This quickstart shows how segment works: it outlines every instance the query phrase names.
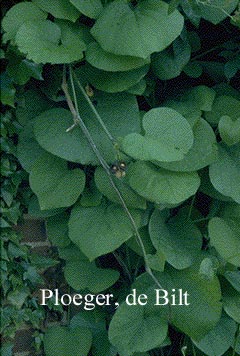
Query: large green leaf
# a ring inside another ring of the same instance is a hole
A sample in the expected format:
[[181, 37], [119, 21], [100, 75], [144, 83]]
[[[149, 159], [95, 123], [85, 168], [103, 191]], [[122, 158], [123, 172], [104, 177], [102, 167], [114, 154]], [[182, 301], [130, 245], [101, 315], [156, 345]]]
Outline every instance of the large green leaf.
[[75, 356], [87, 356], [91, 346], [92, 340], [92, 336], [91, 331], [85, 328], [78, 327], [74, 328], [70, 328], [58, 326], [49, 327], [46, 332], [44, 336], [44, 349], [47, 356], [64, 356], [68, 355]]
[[[71, 113], [64, 109], [53, 109], [44, 113], [37, 118], [34, 130], [37, 140], [42, 147], [48, 151], [60, 157], [73, 162], [78, 162], [84, 164], [91, 164], [98, 165], [99, 162], [92, 150], [87, 140], [78, 126], [67, 134], [66, 129], [72, 125], [73, 121]], [[130, 132], [140, 132], [140, 121], [138, 108], [136, 98], [132, 95], [124, 93], [120, 94], [110, 94], [100, 93], [95, 95], [97, 103], [97, 109], [108, 129], [115, 138], [122, 137]], [[114, 162], [116, 158], [116, 153], [106, 135], [97, 121], [95, 116], [89, 108], [88, 104], [83, 99], [79, 108], [81, 116], [88, 128], [92, 136], [95, 143], [107, 162], [110, 163]]]
[[33, 131], [33, 123], [29, 122], [20, 133], [19, 136], [18, 144], [17, 149], [17, 156], [19, 161], [24, 169], [29, 173], [31, 169], [36, 160], [45, 152], [43, 148], [39, 145], [35, 138]]
[[143, 128], [145, 131], [145, 136], [135, 133], [129, 134], [123, 139], [122, 146], [124, 151], [133, 158], [143, 160], [152, 160], [168, 162], [182, 160], [193, 144], [193, 133], [189, 124], [185, 118], [175, 110], [164, 107], [152, 109], [143, 116]]
[[[114, 182], [121, 194], [125, 202], [128, 207], [133, 208], [146, 209], [146, 200], [135, 192], [127, 183], [125, 178], [119, 179], [113, 176], [112, 178]], [[102, 167], [98, 167], [95, 173], [94, 177], [97, 188], [111, 201], [115, 203], [121, 204], [119, 197], [113, 187], [106, 173]]]
[[52, 1], [46, 0], [32, 0], [34, 4], [35, 4], [40, 8], [45, 11], [49, 13], [56, 18], [64, 19], [69, 20], [73, 22], [75, 22], [80, 15], [79, 11], [77, 11], [76, 7], [72, 6], [69, 2], [69, 0], [50, 0]]
[[[104, 71], [116, 72], [132, 70], [143, 66], [150, 63], [150, 58], [144, 59], [138, 57], [124, 56], [117, 55], [104, 51], [97, 42], [93, 42], [88, 45], [86, 52], [86, 59], [92, 66]], [[128, 73], [125, 74], [128, 75]]]
[[194, 194], [195, 194], [200, 184], [200, 180], [196, 172], [173, 172], [157, 167], [150, 163], [137, 161], [129, 167], [127, 174], [129, 185], [140, 195], [149, 200], [158, 204], [177, 204], [187, 199]]
[[[240, 142], [240, 117], [234, 121], [228, 116], [226, 115], [220, 118], [218, 126], [219, 132], [223, 141], [228, 145], [230, 146]], [[240, 111], [239, 114], [240, 116]]]
[[[137, 294], [144, 293], [148, 296], [147, 312], [152, 312], [161, 319], [161, 317], [170, 318], [170, 323], [177, 327], [183, 332], [197, 341], [201, 340], [217, 323], [220, 319], [222, 309], [220, 284], [216, 275], [212, 280], [207, 280], [198, 273], [199, 263], [183, 270], [177, 270], [167, 265], [164, 273], [155, 273], [155, 276], [168, 293], [169, 302], [172, 304], [171, 294], [175, 295], [176, 306], [171, 304], [169, 311], [169, 305], [156, 305], [156, 285], [148, 274], [143, 274], [136, 282], [133, 286], [137, 290]], [[188, 296], [187, 301], [189, 305], [183, 304], [185, 298], [180, 299], [180, 289], [183, 293], [187, 292]], [[165, 302], [161, 298], [160, 303]]]
[[195, 171], [200, 169], [216, 161], [217, 157], [218, 149], [215, 135], [213, 130], [211, 127], [204, 119], [199, 118], [193, 127], [194, 139], [193, 145], [189, 151], [181, 161], [171, 162], [163, 162], [159, 163], [155, 162], [158, 166], [158, 164], [162, 167], [174, 171]]
[[103, 269], [96, 266], [95, 262], [83, 261], [77, 260], [79, 261], [67, 261], [64, 271], [64, 275], [67, 282], [70, 286], [76, 290], [82, 290], [87, 289], [93, 293], [98, 293], [108, 288], [114, 284], [118, 280], [119, 276], [119, 272], [112, 269]]
[[240, 293], [235, 290], [226, 280], [222, 280], [221, 283], [223, 298], [223, 307], [226, 313], [234, 320], [238, 323], [240, 323]]
[[[85, 208], [76, 205], [72, 210], [69, 225], [69, 237], [81, 250], [90, 260], [94, 260], [97, 257], [113, 251], [130, 238], [134, 233], [133, 228], [128, 217], [122, 207], [111, 205], [108, 206], [102, 205], [101, 206]], [[137, 226], [141, 227], [141, 211], [137, 210], [130, 210]]]
[[122, 92], [130, 88], [139, 82], [147, 73], [149, 69], [149, 65], [145, 65], [139, 68], [134, 69], [130, 71], [116, 71], [118, 72], [106, 71], [100, 70], [94, 67], [87, 63], [86, 65], [77, 70], [77, 75], [80, 79], [84, 78], [85, 79], [96, 88], [105, 92], [110, 93]]
[[101, 14], [91, 31], [92, 34], [100, 45], [105, 51], [119, 55], [125, 55], [146, 58], [152, 53], [161, 51], [180, 35], [183, 27], [183, 18], [177, 10], [168, 16], [168, 6], [165, 2], [154, 0], [148, 0], [140, 2], [133, 10], [125, 0], [116, 0], [108, 5]]
[[44, 210], [63, 207], [67, 207], [73, 205], [77, 200], [84, 188], [85, 182], [85, 175], [83, 171], [77, 168], [73, 170], [68, 170], [67, 166], [67, 162], [59, 158], [48, 153], [44, 153], [35, 163], [30, 173], [30, 187], [37, 196], [39, 200], [40, 208]]
[[18, 31], [16, 37], [16, 43], [20, 51], [26, 54], [27, 58], [32, 60], [36, 63], [51, 63], [55, 64], [66, 63], [70, 63], [83, 58], [83, 52], [85, 49], [85, 45], [81, 38], [81, 32], [76, 25], [63, 20], [54, 23], [48, 20], [45, 21], [41, 20], [36, 20], [34, 21], [29, 21], [22, 25]]
[[240, 203], [240, 150], [240, 143], [230, 147], [220, 143], [219, 148], [219, 156], [218, 160], [210, 165], [209, 170], [209, 174], [211, 182], [216, 190], [218, 190], [222, 194], [232, 198], [232, 199], [238, 203]]
[[237, 6], [239, 2], [239, 0], [227, 0], [229, 1], [223, 0], [211, 0], [211, 2], [198, 2], [198, 4], [200, 11], [202, 17], [206, 20], [211, 22], [216, 25], [217, 24], [229, 16], [232, 12]]
[[48, 218], [46, 221], [46, 229], [48, 238], [52, 243], [55, 246], [61, 247], [65, 247], [69, 245], [71, 241], [68, 236], [68, 224], [69, 216], [67, 213], [63, 213]]
[[3, 29], [5, 33], [3, 37], [4, 41], [12, 40], [14, 43], [14, 40], [19, 28], [25, 23], [29, 21], [34, 21], [45, 20], [47, 17], [47, 13], [44, 12], [31, 2], [21, 2], [17, 4], [13, 6], [12, 6], [3, 19], [2, 24]]
[[236, 323], [234, 321], [224, 314], [223, 314], [220, 320], [212, 330], [202, 339], [198, 342], [194, 342], [195, 345], [208, 356], [222, 356], [231, 346], [233, 344], [237, 327]]
[[182, 38], [178, 38], [174, 41], [172, 46], [157, 54], [153, 55], [151, 64], [153, 71], [156, 75], [156, 76], [162, 80], [167, 80], [179, 76], [185, 66], [189, 62], [191, 55], [191, 48], [188, 42]]
[[78, 10], [86, 16], [91, 18], [96, 19], [99, 15], [101, 12], [103, 8], [101, 0], [89, 0], [85, 1], [79, 0], [70, 0], [70, 3], [74, 5]]
[[226, 220], [218, 217], [213, 217], [209, 222], [208, 227], [211, 245], [215, 247], [219, 254], [228, 262], [236, 266], [240, 267], [240, 238], [239, 234], [240, 228], [240, 224], [230, 219]]
[[110, 324], [109, 331], [109, 340], [116, 347], [120, 354], [128, 356], [133, 355], [134, 352], [145, 352], [158, 346], [163, 342], [167, 335], [168, 327], [167, 321], [152, 313], [148, 313], [143, 305], [130, 306], [126, 304], [122, 304], [115, 313]]
[[194, 225], [191, 221], [181, 214], [171, 219], [166, 222], [166, 218], [162, 212], [156, 209], [151, 217], [149, 225], [149, 231], [152, 242], [157, 251], [161, 251], [165, 255], [167, 262], [177, 269], [183, 269], [192, 265], [201, 253], [202, 241], [202, 236], [200, 231]]
[[211, 111], [206, 113], [205, 114], [206, 119], [213, 125], [217, 125], [222, 116], [230, 116], [233, 121], [237, 120], [240, 116], [240, 101], [235, 98], [231, 96], [225, 95], [221, 95], [216, 97], [214, 101], [213, 106]]

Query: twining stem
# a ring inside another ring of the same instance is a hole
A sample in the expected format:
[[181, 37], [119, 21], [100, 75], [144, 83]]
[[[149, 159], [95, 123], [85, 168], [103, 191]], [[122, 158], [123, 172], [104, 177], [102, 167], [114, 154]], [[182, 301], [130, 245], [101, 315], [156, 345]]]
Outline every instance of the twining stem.
[[[108, 165], [102, 156], [100, 152], [95, 144], [89, 131], [83, 121], [80, 115], [76, 110], [77, 106], [77, 102], [75, 102], [75, 107], [69, 94], [68, 87], [66, 79], [66, 74], [65, 69], [63, 75], [62, 90], [64, 91], [69, 108], [73, 116], [74, 125], [78, 124], [82, 130], [94, 152], [99, 160], [100, 163], [106, 172], [109, 180], [113, 188], [117, 194], [125, 212], [130, 220], [132, 226], [138, 243], [143, 253], [144, 260], [145, 264], [145, 270], [160, 289], [163, 289], [163, 287], [158, 280], [154, 275], [149, 264], [146, 251], [142, 239], [140, 235], [136, 224], [120, 192], [114, 182], [112, 176], [111, 172]], [[74, 97], [74, 101], [76, 100], [76, 96], [74, 84], [73, 82], [71, 68], [70, 71], [70, 78]], [[170, 305], [168, 305], [169, 309], [170, 311]], [[170, 319], [170, 312], [169, 317]]]
[[[116, 141], [111, 134], [107, 128], [105, 124], [101, 118], [99, 114], [95, 108], [92, 102], [86, 93], [80, 82], [77, 78], [74, 71], [72, 75], [72, 71], [70, 67], [71, 76], [70, 77], [72, 87], [73, 87], [72, 82], [73, 78], [72, 77], [73, 74], [75, 79], [81, 91], [88, 103], [94, 113], [95, 114], [98, 121], [102, 127], [110, 141], [114, 144], [112, 145], [116, 145], [117, 142]], [[74, 97], [74, 102], [77, 104], [77, 99], [76, 102]], [[77, 108], [77, 106], [76, 105], [77, 112], [79, 112]], [[75, 95], [76, 97], [76, 94]]]

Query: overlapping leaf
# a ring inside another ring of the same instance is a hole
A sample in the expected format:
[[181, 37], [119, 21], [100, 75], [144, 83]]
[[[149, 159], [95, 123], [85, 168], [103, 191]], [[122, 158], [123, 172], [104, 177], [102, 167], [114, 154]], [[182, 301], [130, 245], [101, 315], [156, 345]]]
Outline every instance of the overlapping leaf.
[[142, 124], [145, 131], [145, 136], [135, 133], [129, 134], [123, 139], [122, 146], [124, 151], [133, 158], [142, 160], [161, 161], [165, 162], [178, 161], [184, 158], [184, 155], [189, 151], [193, 144], [193, 133], [189, 124], [185, 118], [175, 110], [165, 107], [152, 109], [144, 115]]
[[[114, 205], [104, 206], [106, 205], [101, 205], [101, 206], [85, 208], [76, 205], [72, 210], [69, 225], [69, 237], [91, 261], [97, 257], [113, 251], [130, 238], [133, 234], [133, 228], [129, 219], [122, 207]], [[135, 221], [139, 228], [141, 225], [141, 211], [137, 210], [130, 210]]]
[[194, 194], [195, 194], [200, 184], [200, 180], [196, 172], [173, 172], [157, 167], [150, 163], [137, 161], [137, 162], [131, 165], [128, 170], [127, 176], [129, 184], [139, 195], [150, 201], [160, 204], [178, 204], [187, 199]]
[[198, 229], [190, 220], [187, 220], [185, 216], [180, 214], [176, 218], [172, 218], [167, 222], [162, 212], [156, 209], [151, 217], [149, 225], [149, 231], [152, 242], [157, 251], [161, 252], [165, 255], [167, 262], [177, 269], [183, 269], [191, 266], [200, 255], [201, 254], [202, 238], [201, 232]]
[[68, 23], [62, 20], [55, 23], [48, 20], [44, 21], [38, 19], [34, 21], [29, 21], [22, 25], [18, 31], [16, 37], [16, 43], [20, 51], [26, 54], [27, 58], [32, 60], [36, 63], [51, 63], [55, 64], [64, 63], [70, 63], [79, 60], [83, 58], [83, 52], [85, 49], [85, 45], [81, 38], [81, 33], [74, 24]]
[[[99, 162], [83, 133], [79, 126], [69, 132], [65, 130], [72, 125], [73, 121], [71, 113], [64, 109], [53, 109], [41, 114], [36, 120], [34, 130], [36, 138], [40, 145], [46, 150], [60, 157], [73, 162], [78, 162], [84, 164], [91, 164], [98, 165]], [[115, 138], [122, 137], [130, 132], [140, 132], [140, 121], [136, 98], [132, 95], [124, 93], [122, 94], [108, 94], [103, 93], [96, 95], [97, 105], [97, 109], [110, 132]], [[84, 121], [101, 153], [107, 162], [112, 163], [115, 161], [115, 151], [111, 143], [102, 129], [95, 116], [86, 102], [82, 101], [79, 107], [81, 117]]]
[[166, 48], [180, 34], [183, 27], [183, 18], [177, 10], [168, 15], [168, 6], [165, 2], [153, 0], [149, 0], [139, 3], [133, 10], [125, 0], [117, 0], [110, 3], [105, 9], [98, 19], [91, 31], [92, 34], [103, 49], [108, 52], [118, 55], [132, 56], [146, 58], [153, 52], [158, 52]]
[[69, 20], [73, 22], [75, 22], [80, 15], [79, 11], [77, 11], [76, 7], [72, 6], [69, 2], [69, 0], [50, 0], [52, 1], [44, 0], [32, 0], [34, 4], [35, 4], [41, 9], [49, 13], [56, 18], [64, 19]]
[[30, 174], [30, 187], [37, 196], [39, 200], [40, 208], [43, 210], [70, 206], [74, 204], [83, 190], [85, 185], [85, 175], [83, 171], [77, 168], [73, 170], [68, 170], [67, 166], [67, 162], [59, 158], [48, 153], [44, 153], [35, 163]]

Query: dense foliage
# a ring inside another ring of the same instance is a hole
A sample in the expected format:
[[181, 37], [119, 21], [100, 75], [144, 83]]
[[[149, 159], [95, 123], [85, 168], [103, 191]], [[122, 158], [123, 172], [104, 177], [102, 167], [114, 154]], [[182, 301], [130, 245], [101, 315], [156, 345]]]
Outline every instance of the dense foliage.
[[[63, 265], [63, 272], [71, 293], [112, 293], [119, 306], [116, 311], [114, 305], [85, 310], [81, 306], [76, 314], [69, 305], [67, 324], [44, 329], [44, 355], [51, 356], [209, 355], [215, 356], [240, 354], [239, 326], [240, 317], [240, 94], [238, 90], [240, 65], [239, 34], [239, 0], [173, 0], [166, 2], [155, 0], [128, 1], [124, 0], [33, 0], [15, 3], [6, 2], [2, 24], [3, 42], [1, 53], [3, 68], [1, 75], [3, 112], [3, 138], [4, 152], [2, 164], [4, 171], [3, 208], [3, 256], [5, 311], [5, 336], [11, 336], [12, 325], [18, 326], [16, 315], [40, 328], [39, 320], [45, 316], [43, 307], [38, 307], [29, 296], [39, 282], [37, 270], [42, 262], [30, 255], [10, 228], [19, 220], [20, 201], [31, 215], [45, 218], [48, 238], [57, 249]], [[162, 287], [169, 291], [182, 289], [190, 294], [190, 305], [154, 306], [154, 290]], [[125, 298], [134, 289], [149, 296], [147, 305], [127, 306]], [[45, 267], [56, 264], [54, 260], [42, 261]], [[16, 200], [16, 192], [21, 193], [21, 200]], [[26, 188], [28, 178], [31, 190]]]

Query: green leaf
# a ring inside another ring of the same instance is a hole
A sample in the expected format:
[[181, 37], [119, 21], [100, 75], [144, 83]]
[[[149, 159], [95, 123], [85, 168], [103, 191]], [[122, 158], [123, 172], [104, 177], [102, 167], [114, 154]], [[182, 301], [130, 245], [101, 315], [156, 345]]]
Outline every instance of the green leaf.
[[193, 127], [194, 140], [193, 145], [189, 151], [181, 161], [171, 162], [163, 162], [159, 163], [155, 162], [155, 164], [159, 165], [164, 168], [174, 171], [195, 171], [207, 166], [215, 161], [218, 157], [218, 150], [216, 138], [213, 130], [211, 127], [204, 119], [200, 118]]
[[185, 66], [189, 62], [191, 55], [191, 48], [188, 42], [179, 37], [173, 43], [171, 47], [169, 47], [163, 51], [152, 56], [152, 60], [151, 64], [153, 71], [156, 76], [162, 80], [168, 80], [179, 76]]
[[28, 213], [31, 217], [38, 218], [45, 218], [59, 214], [63, 212], [64, 210], [64, 208], [53, 209], [45, 210], [41, 210], [40, 207], [39, 202], [36, 195], [34, 195], [30, 198], [28, 206]]
[[29, 122], [23, 129], [20, 133], [19, 136], [17, 150], [17, 157], [23, 168], [28, 172], [30, 172], [33, 165], [38, 158], [45, 152], [41, 146], [39, 145], [34, 136], [33, 129], [33, 123]]
[[204, 114], [206, 118], [212, 125], [217, 125], [222, 116], [227, 116], [231, 117], [231, 119], [235, 121], [236, 120], [240, 117], [240, 101], [231, 96], [225, 95], [220, 95], [222, 96], [217, 96], [213, 104], [212, 111]]
[[240, 159], [240, 145], [238, 144], [230, 147], [220, 144], [219, 147], [219, 158], [216, 162], [211, 164], [209, 168], [209, 174], [211, 182], [216, 190], [217, 190], [222, 194], [232, 198], [232, 199], [238, 203], [240, 203], [240, 167], [239, 163]]
[[[64, 109], [53, 109], [44, 113], [37, 118], [34, 129], [36, 139], [43, 148], [53, 154], [70, 161], [85, 164], [99, 165], [99, 161], [93, 152], [87, 140], [78, 126], [67, 134], [66, 129], [72, 125], [73, 121], [71, 113]], [[136, 99], [133, 95], [124, 93], [120, 94], [110, 94], [101, 93], [96, 94], [97, 110], [103, 119], [106, 126], [113, 136], [117, 138], [125, 135], [130, 132], [140, 132], [140, 123], [139, 112]], [[84, 99], [83, 99], [79, 108], [81, 116], [88, 128], [96, 145], [107, 162], [111, 163], [115, 161], [116, 153], [111, 143], [106, 136], [97, 120], [95, 116]], [[121, 125], [115, 125], [118, 122], [121, 117]]]
[[20, 56], [15, 52], [10, 50], [7, 54], [8, 64], [7, 68], [7, 72], [9, 76], [13, 78], [14, 82], [20, 85], [23, 85], [27, 83], [30, 79], [32, 77], [38, 80], [43, 80], [42, 73], [42, 65], [38, 64], [36, 64]]
[[86, 59], [92, 66], [105, 71], [116, 72], [127, 71], [135, 69], [143, 66], [150, 63], [150, 58], [144, 59], [138, 57], [124, 56], [117, 55], [104, 51], [97, 42], [93, 42], [88, 45], [86, 53]]
[[98, 190], [95, 184], [94, 180], [91, 180], [89, 184], [85, 186], [85, 188], [81, 196], [80, 201], [81, 206], [86, 207], [97, 206], [101, 204], [102, 197], [102, 193]]
[[68, 355], [75, 356], [87, 356], [91, 346], [92, 340], [92, 336], [90, 330], [83, 328], [79, 327], [75, 328], [70, 328], [58, 326], [48, 328], [44, 336], [44, 349], [47, 356], [64, 356]]
[[98, 293], [110, 287], [118, 280], [119, 276], [119, 272], [112, 269], [103, 269], [96, 266], [95, 262], [83, 261], [71, 261], [67, 262], [64, 271], [64, 275], [67, 282], [70, 286], [76, 290], [82, 290], [87, 289], [93, 293]]
[[201, 15], [204, 19], [211, 22], [216, 25], [217, 24], [222, 21], [230, 15], [236, 7], [240, 1], [236, 0], [227, 0], [229, 1], [221, 0], [211, 0], [211, 2], [198, 2], [199, 10], [200, 8]]
[[[125, 178], [119, 179], [113, 176], [112, 178], [114, 182], [121, 194], [125, 202], [128, 207], [133, 208], [146, 209], [146, 200], [131, 189], [127, 183]], [[105, 195], [109, 200], [113, 202], [121, 205], [120, 200], [110, 181], [106, 172], [102, 167], [98, 167], [95, 172], [94, 179], [97, 187], [103, 195]]]
[[152, 313], [147, 313], [144, 306], [140, 305], [130, 306], [126, 304], [122, 304], [117, 310], [110, 323], [109, 332], [109, 339], [112, 344], [117, 347], [118, 352], [123, 355], [129, 356], [136, 352], [144, 352], [159, 346], [163, 342], [167, 335], [168, 327], [167, 321]]
[[56, 18], [65, 19], [74, 22], [77, 20], [80, 15], [79, 11], [73, 6], [70, 4], [68, 0], [50, 0], [52, 1], [44, 0], [32, 0], [34, 4], [35, 4], [41, 9], [44, 11], [49, 13]]
[[198, 342], [193, 341], [196, 346], [207, 355], [212, 356], [220, 356], [224, 354], [229, 348], [233, 344], [237, 327], [235, 322], [227, 316], [224, 313], [221, 318], [214, 328], [202, 339]]
[[47, 17], [47, 13], [44, 12], [31, 2], [21, 2], [11, 7], [9, 11], [8, 11], [3, 19], [2, 24], [3, 30], [6, 32], [3, 37], [4, 41], [12, 40], [14, 43], [15, 37], [20, 27], [25, 23], [29, 21], [34, 21], [45, 20]]
[[103, 71], [93, 67], [89, 64], [82, 67], [77, 71], [77, 75], [80, 79], [84, 79], [91, 84], [96, 88], [100, 90], [108, 93], [112, 93], [121, 92], [130, 88], [134, 85], [138, 83], [147, 73], [149, 69], [149, 65], [146, 65], [140, 68], [137, 68], [130, 71], [117, 72]]
[[86, 1], [78, 0], [70, 0], [70, 3], [76, 7], [81, 13], [88, 17], [95, 19], [98, 17], [101, 12], [103, 8], [101, 1], [102, 0], [90, 0]]
[[69, 23], [63, 20], [56, 23], [54, 23], [48, 20], [45, 21], [41, 20], [37, 20], [33, 21], [29, 21], [21, 26], [16, 35], [16, 43], [20, 51], [26, 54], [27, 58], [32, 60], [36, 63], [53, 63], [51, 64], [70, 63], [83, 58], [83, 52], [85, 49], [85, 45], [81, 38], [81, 30], [77, 28], [77, 25]]
[[137, 161], [129, 167], [127, 174], [127, 178], [130, 186], [140, 195], [146, 199], [159, 204], [178, 204], [189, 198], [191, 196], [195, 194], [200, 184], [200, 180], [196, 172], [171, 172], [157, 167], [150, 163]]
[[[104, 206], [106, 205], [101, 205], [101, 206], [85, 208], [76, 205], [72, 210], [69, 222], [69, 237], [91, 261], [97, 257], [113, 251], [130, 238], [134, 234], [133, 229], [128, 217], [122, 208], [114, 205]], [[138, 210], [130, 210], [131, 214], [132, 214], [137, 226], [141, 227], [141, 212]]]
[[83, 190], [85, 183], [85, 175], [83, 171], [79, 169], [69, 170], [65, 161], [48, 153], [44, 153], [35, 163], [30, 174], [30, 185], [32, 190], [38, 197], [41, 209], [50, 209], [70, 206], [74, 204]]
[[236, 291], [240, 292], [240, 275], [238, 270], [234, 271], [226, 271], [224, 275], [224, 276], [228, 281], [234, 288]]
[[12, 77], [11, 79], [5, 71], [3, 74], [2, 72], [0, 76], [1, 90], [1, 97], [0, 95], [1, 103], [4, 105], [8, 105], [12, 107], [15, 107], [15, 96], [16, 90], [12, 82]]
[[195, 225], [184, 215], [180, 213], [176, 217], [166, 220], [166, 215], [156, 209], [155, 210], [151, 217], [149, 224], [149, 231], [152, 242], [157, 251], [161, 252], [165, 255], [167, 262], [177, 269], [183, 269], [192, 265], [201, 254], [202, 241], [202, 237], [201, 233]]
[[213, 109], [214, 101], [216, 94], [216, 93], [213, 89], [208, 87], [204, 85], [200, 85], [192, 88], [186, 91], [186, 93], [182, 96], [181, 100], [186, 101], [197, 109], [208, 112], [212, 110]]
[[132, 56], [146, 58], [152, 53], [161, 51], [171, 44], [181, 33], [183, 26], [183, 18], [177, 10], [168, 15], [168, 6], [165, 2], [153, 0], [149, 0], [139, 3], [133, 10], [125, 0], [116, 0], [109, 4], [104, 10], [93, 27], [91, 33], [103, 49], [108, 52], [118, 55]]
[[211, 245], [214, 246], [218, 253], [228, 262], [236, 266], [240, 267], [240, 237], [239, 239], [240, 224], [238, 224], [233, 220], [228, 219], [228, 221], [218, 217], [213, 217], [209, 222], [208, 227]]
[[145, 136], [135, 133], [127, 135], [123, 140], [122, 145], [123, 149], [127, 154], [135, 159], [146, 160], [152, 160], [168, 162], [181, 160], [190, 149], [193, 144], [193, 133], [189, 124], [185, 118], [175, 110], [164, 107], [151, 109], [144, 115], [142, 124], [145, 132]]
[[225, 312], [234, 320], [238, 323], [240, 323], [240, 293], [235, 290], [226, 280], [222, 280], [221, 283], [223, 298], [223, 307]]
[[54, 246], [63, 247], [69, 246], [68, 245], [72, 242], [71, 241], [68, 236], [68, 223], [69, 217], [67, 213], [64, 213], [50, 217], [46, 220], [46, 226], [47, 234], [48, 238]]
[[228, 116], [222, 116], [220, 119], [218, 126], [219, 132], [223, 141], [229, 146], [233, 145], [239, 142], [240, 142], [240, 117], [234, 121]]
[[12, 304], [18, 309], [21, 309], [26, 299], [29, 295], [30, 292], [28, 288], [24, 286], [20, 286], [16, 288], [8, 293], [7, 300]]
[[[182, 332], [197, 341], [201, 340], [217, 323], [221, 316], [222, 309], [220, 284], [217, 277], [211, 280], [206, 280], [199, 275], [199, 262], [197, 264], [183, 270], [177, 270], [170, 266], [166, 266], [165, 273], [155, 273], [155, 277], [159, 280], [164, 289], [168, 291], [169, 302], [171, 302], [171, 294], [175, 293], [177, 305], [171, 305], [171, 318], [170, 322]], [[154, 312], [155, 316], [169, 318], [169, 305], [162, 305], [156, 306], [156, 284], [153, 284], [152, 279], [145, 273], [139, 278], [133, 286], [137, 290], [137, 294], [144, 293], [148, 295], [147, 312]], [[179, 302], [179, 288], [184, 294], [187, 290], [188, 296], [187, 300], [190, 305], [185, 305]]]
[[199, 63], [193, 62], [188, 62], [186, 66], [183, 69], [184, 73], [190, 77], [195, 78], [197, 78], [201, 76], [203, 71], [201, 65]]

